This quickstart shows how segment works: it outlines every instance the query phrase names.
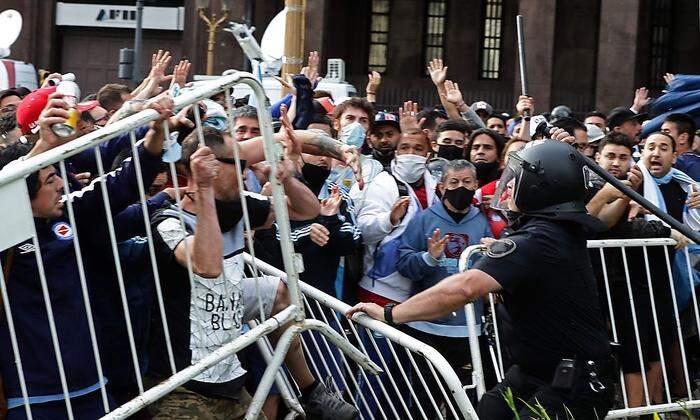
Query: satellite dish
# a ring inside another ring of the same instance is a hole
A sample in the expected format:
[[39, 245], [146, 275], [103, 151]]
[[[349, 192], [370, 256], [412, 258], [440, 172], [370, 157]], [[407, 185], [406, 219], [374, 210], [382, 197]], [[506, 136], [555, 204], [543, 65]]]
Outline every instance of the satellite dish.
[[285, 31], [286, 24], [287, 8], [285, 8], [272, 19], [263, 35], [261, 43], [261, 49], [266, 56], [275, 60], [281, 60], [284, 55]]
[[9, 9], [0, 13], [0, 58], [9, 56], [11, 45], [16, 41], [20, 34], [22, 27], [22, 19], [21, 15], [17, 10]]

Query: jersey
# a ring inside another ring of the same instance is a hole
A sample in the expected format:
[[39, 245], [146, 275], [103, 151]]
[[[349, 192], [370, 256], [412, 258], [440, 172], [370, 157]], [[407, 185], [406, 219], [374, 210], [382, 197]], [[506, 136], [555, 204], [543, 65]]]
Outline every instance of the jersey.
[[609, 353], [609, 343], [599, 304], [595, 281], [582, 229], [579, 225], [534, 218], [529, 218], [506, 239], [502, 239], [491, 245], [485, 257], [478, 260], [473, 267], [490, 275], [501, 285], [504, 305], [511, 322], [509, 333], [504, 339], [514, 362], [527, 371], [542, 376], [551, 376], [560, 359], [567, 358], [583, 360], [603, 360]]
[[[243, 321], [242, 281], [245, 276], [245, 263], [242, 254], [245, 250], [244, 227], [240, 211], [229, 211], [236, 222], [228, 225], [233, 227], [223, 232], [223, 270], [219, 278], [203, 278], [194, 273], [191, 284], [187, 269], [176, 260], [174, 251], [180, 242], [195, 233], [197, 218], [195, 214], [183, 211], [185, 230], [181, 226], [176, 207], [171, 203], [152, 217], [153, 233], [166, 315], [177, 371], [201, 360], [240, 335]], [[184, 386], [203, 395], [235, 397], [243, 385], [242, 376], [246, 373], [235, 354], [201, 373]], [[170, 370], [161, 320], [153, 321], [153, 332], [151, 345], [150, 370], [157, 375], [170, 376]], [[252, 229], [264, 224], [270, 212], [270, 203], [267, 197], [249, 193], [246, 200]]]

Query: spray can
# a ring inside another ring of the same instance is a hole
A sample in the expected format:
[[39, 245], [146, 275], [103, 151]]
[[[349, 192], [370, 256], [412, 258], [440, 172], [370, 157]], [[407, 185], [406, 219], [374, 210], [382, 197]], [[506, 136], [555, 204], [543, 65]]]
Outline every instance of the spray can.
[[63, 123], [53, 124], [52, 129], [55, 134], [60, 137], [67, 137], [75, 134], [76, 129], [80, 113], [76, 108], [80, 95], [80, 89], [75, 80], [74, 74], [70, 73], [63, 75], [61, 82], [57, 84], [56, 92], [64, 95], [62, 100], [66, 101], [69, 107], [69, 118]]

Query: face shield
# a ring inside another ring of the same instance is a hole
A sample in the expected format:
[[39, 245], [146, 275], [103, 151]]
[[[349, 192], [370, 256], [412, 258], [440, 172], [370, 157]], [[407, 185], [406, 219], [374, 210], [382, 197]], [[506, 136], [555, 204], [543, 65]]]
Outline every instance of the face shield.
[[497, 187], [491, 202], [491, 207], [498, 210], [503, 211], [512, 210], [509, 207], [509, 200], [514, 199], [517, 192], [517, 187], [522, 177], [522, 164], [523, 160], [518, 156], [517, 152], [509, 152], [507, 164], [502, 173], [501, 177], [498, 182]]
[[[537, 145], [552, 140], [537, 140], [529, 143], [520, 151], [509, 153], [506, 167], [504, 169], [491, 202], [491, 207], [501, 211], [513, 210], [517, 208], [521, 211], [526, 211], [523, 207], [540, 209], [547, 206], [540, 205], [540, 200], [549, 201], [541, 193], [530, 194], [526, 197], [519, 196], [525, 194], [535, 186], [540, 185], [546, 185], [552, 181], [546, 168], [547, 158], [541, 161], [536, 159], [531, 162], [524, 160], [522, 156], [523, 152]], [[596, 175], [586, 166], [582, 166], [580, 170], [582, 171], [581, 178], [585, 190], [596, 188]], [[567, 195], [552, 187], [544, 187], [544, 195]], [[568, 190], [579, 190], [571, 184], [572, 188]], [[519, 203], [520, 205], [509, 205], [512, 199], [513, 204]], [[568, 201], [562, 197], [562, 202]]]

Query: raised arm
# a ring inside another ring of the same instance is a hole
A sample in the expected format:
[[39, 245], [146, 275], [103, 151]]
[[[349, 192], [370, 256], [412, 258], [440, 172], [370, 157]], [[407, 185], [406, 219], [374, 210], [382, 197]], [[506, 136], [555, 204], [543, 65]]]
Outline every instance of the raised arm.
[[197, 189], [195, 193], [195, 202], [197, 218], [197, 223], [194, 235], [190, 235], [175, 248], [175, 256], [179, 264], [183, 267], [187, 267], [187, 251], [191, 255], [193, 271], [199, 276], [207, 278], [216, 278], [221, 274], [222, 270], [223, 253], [222, 236], [217, 216], [214, 194], [213, 181], [216, 176], [218, 165], [214, 153], [207, 147], [202, 147], [193, 154], [191, 160], [192, 176]]

